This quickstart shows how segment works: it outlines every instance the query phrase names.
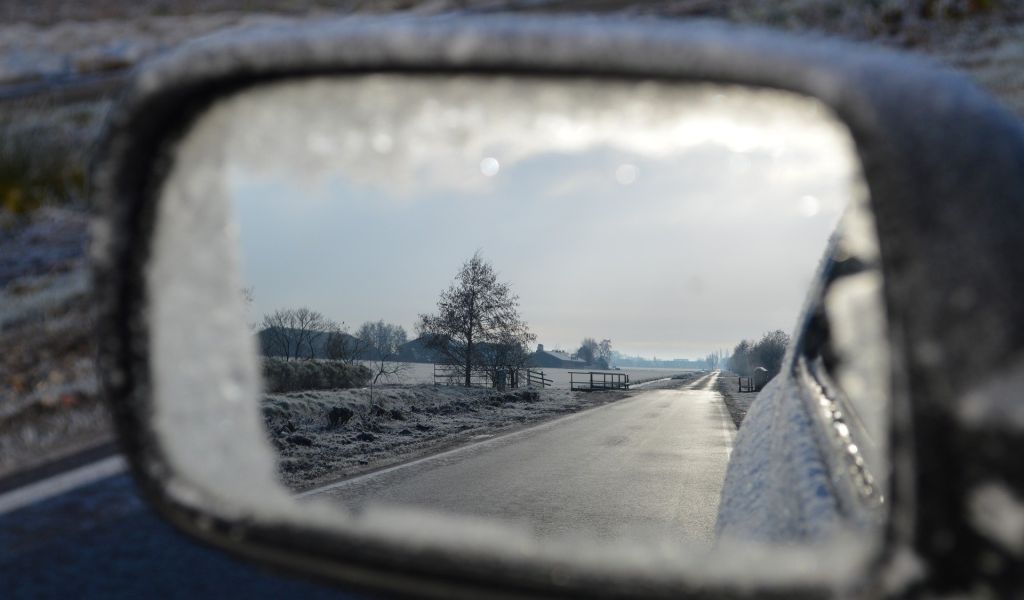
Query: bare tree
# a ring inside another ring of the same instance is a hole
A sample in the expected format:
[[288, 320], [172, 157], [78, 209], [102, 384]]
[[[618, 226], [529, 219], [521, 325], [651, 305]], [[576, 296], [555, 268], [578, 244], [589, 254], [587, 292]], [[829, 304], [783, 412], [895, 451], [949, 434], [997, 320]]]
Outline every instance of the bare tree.
[[498, 281], [494, 269], [477, 251], [461, 268], [451, 286], [440, 295], [436, 314], [421, 314], [417, 327], [419, 334], [428, 336], [428, 346], [438, 351], [446, 363], [459, 369], [467, 387], [471, 385], [473, 369], [500, 365], [487, 365], [485, 350], [489, 346], [527, 347], [535, 338], [518, 312], [518, 297], [513, 293], [509, 284]]
[[790, 336], [781, 330], [775, 330], [765, 333], [753, 348], [752, 354], [755, 358], [757, 365], [763, 367], [768, 370], [769, 378], [773, 377], [779, 373], [781, 369], [781, 364], [790, 341]]
[[612, 356], [611, 339], [604, 339], [599, 343], [594, 338], [588, 337], [583, 339], [580, 346], [576, 352], [576, 358], [584, 361], [590, 366], [602, 369], [607, 369], [610, 367]]
[[596, 340], [588, 337], [583, 340], [576, 353], [577, 358], [584, 361], [589, 365], [593, 364], [597, 358], [599, 346]]
[[264, 315], [260, 324], [260, 337], [263, 353], [268, 356], [281, 356], [288, 360], [296, 356], [296, 346], [294, 338], [291, 332], [293, 321], [291, 313], [288, 309], [278, 309], [273, 312]]
[[729, 361], [729, 369], [739, 375], [748, 376], [752, 375], [752, 360], [753, 344], [747, 340], [741, 340], [735, 347]]
[[364, 340], [348, 333], [345, 323], [339, 323], [336, 327], [329, 331], [323, 345], [323, 352], [325, 358], [351, 364], [356, 362], [367, 355], [368, 343]]
[[277, 309], [272, 313], [264, 315], [260, 325], [264, 354], [283, 357], [289, 360], [301, 358], [315, 358], [326, 336], [341, 329], [341, 325], [329, 319], [319, 312], [305, 307], [295, 309]]
[[605, 369], [610, 368], [612, 360], [612, 345], [611, 340], [606, 338], [601, 341], [598, 347], [597, 356], [598, 365]]
[[339, 327], [336, 323], [327, 318], [321, 313], [305, 307], [301, 307], [294, 310], [295, 328], [298, 339], [298, 349], [300, 357], [312, 359], [316, 357], [316, 351], [329, 333]]
[[742, 376], [752, 376], [755, 368], [762, 367], [768, 371], [769, 378], [773, 377], [780, 372], [783, 359], [791, 337], [782, 330], [774, 330], [765, 333], [757, 343], [747, 340], [743, 340], [737, 344], [728, 360], [728, 368]]
[[529, 350], [520, 339], [520, 332], [510, 331], [498, 334], [498, 341], [480, 344], [480, 364], [487, 372], [492, 384], [496, 387], [503, 387], [507, 377], [518, 377], [519, 372], [525, 368], [530, 357]]
[[371, 367], [372, 375], [370, 383], [371, 403], [373, 399], [374, 386], [381, 380], [387, 381], [397, 377], [411, 366], [407, 363], [396, 361], [401, 345], [407, 342], [407, 334], [402, 326], [390, 324], [381, 320], [377, 322], [364, 322], [355, 336], [366, 348], [371, 359]]

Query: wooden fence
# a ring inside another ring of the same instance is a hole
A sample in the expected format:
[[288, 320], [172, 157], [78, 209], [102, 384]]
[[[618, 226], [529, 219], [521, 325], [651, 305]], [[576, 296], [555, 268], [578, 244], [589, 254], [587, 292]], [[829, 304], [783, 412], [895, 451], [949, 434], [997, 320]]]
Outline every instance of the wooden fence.
[[[552, 385], [552, 380], [546, 377], [543, 371], [531, 369], [519, 369], [506, 371], [505, 385], [510, 388], [544, 388]], [[433, 364], [433, 377], [434, 385], [459, 386], [465, 386], [465, 371], [463, 367], [452, 365], [445, 365]], [[480, 369], [472, 369], [470, 375], [470, 386], [475, 387], [498, 387], [498, 383], [489, 369]]]
[[574, 372], [570, 371], [570, 390], [576, 390], [587, 391], [613, 389], [630, 389], [629, 374], [621, 373], [595, 372]]
[[551, 386], [553, 381], [545, 376], [544, 372], [531, 369], [524, 369], [513, 373], [512, 380], [512, 388], [522, 387], [533, 388], [545, 388]]
[[[465, 386], [465, 370], [457, 366], [433, 364], [433, 377], [434, 385], [459, 386]], [[488, 372], [484, 370], [473, 369], [470, 374], [470, 386], [475, 387], [494, 387]]]

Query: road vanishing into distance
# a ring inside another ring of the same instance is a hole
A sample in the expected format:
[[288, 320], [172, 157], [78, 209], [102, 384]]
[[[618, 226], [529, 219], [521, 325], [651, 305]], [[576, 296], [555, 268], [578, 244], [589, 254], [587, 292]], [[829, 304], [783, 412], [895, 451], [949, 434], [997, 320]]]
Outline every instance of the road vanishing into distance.
[[497, 518], [528, 526], [540, 537], [665, 538], [712, 542], [720, 494], [736, 430], [720, 395], [715, 389], [716, 372], [674, 389], [655, 389], [519, 431], [309, 491], [301, 496], [328, 499], [356, 509], [372, 503], [431, 509], [448, 513]]

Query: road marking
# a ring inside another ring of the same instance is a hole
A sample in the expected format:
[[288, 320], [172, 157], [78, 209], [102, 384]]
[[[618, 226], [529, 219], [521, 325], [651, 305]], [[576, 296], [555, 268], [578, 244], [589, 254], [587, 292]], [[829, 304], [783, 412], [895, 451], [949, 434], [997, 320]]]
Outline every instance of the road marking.
[[72, 490], [121, 473], [127, 470], [127, 464], [122, 456], [112, 456], [59, 474], [33, 483], [0, 495], [0, 516], [31, 504], [37, 503]]

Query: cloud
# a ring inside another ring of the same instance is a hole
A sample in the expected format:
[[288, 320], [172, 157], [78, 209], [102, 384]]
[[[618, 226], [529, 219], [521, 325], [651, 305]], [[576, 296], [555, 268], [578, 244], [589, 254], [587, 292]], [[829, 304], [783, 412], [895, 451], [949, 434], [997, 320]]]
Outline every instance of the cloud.
[[[249, 177], [282, 178], [298, 182], [312, 192], [337, 179], [386, 190], [395, 199], [413, 199], [425, 191], [485, 191], [513, 165], [547, 153], [579, 154], [602, 148], [652, 159], [679, 157], [692, 149], [713, 144], [735, 154], [739, 164], [750, 154], [769, 155], [776, 160], [775, 178], [801, 178], [809, 156], [818, 170], [836, 171], [847, 167], [842, 155], [822, 154], [819, 149], [849, 146], [848, 134], [840, 125], [822, 117], [825, 109], [815, 100], [776, 91], [723, 85], [616, 82], [589, 79], [555, 80], [521, 77], [368, 75], [348, 77], [323, 77], [265, 85], [223, 101], [204, 119], [204, 126], [221, 128], [225, 164]], [[634, 180], [638, 174], [628, 163], [613, 166], [612, 176]]]

